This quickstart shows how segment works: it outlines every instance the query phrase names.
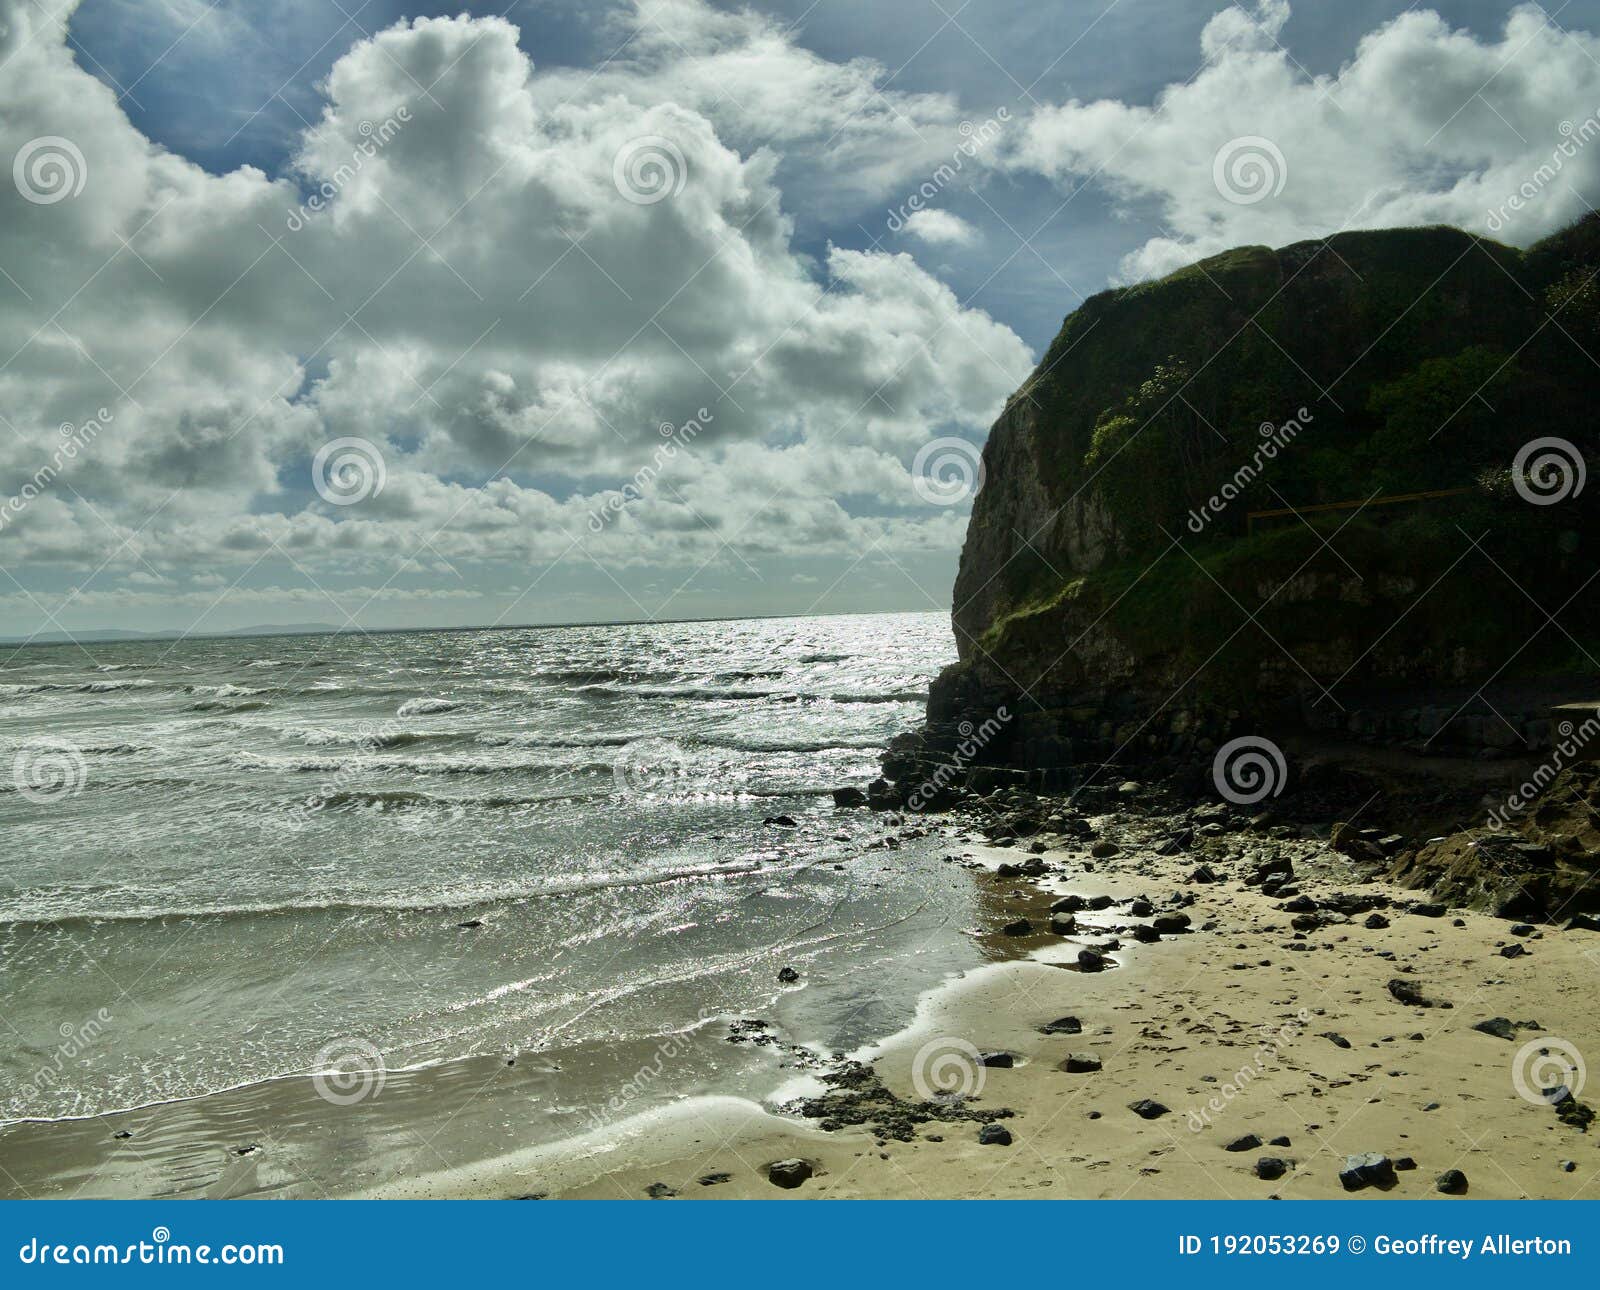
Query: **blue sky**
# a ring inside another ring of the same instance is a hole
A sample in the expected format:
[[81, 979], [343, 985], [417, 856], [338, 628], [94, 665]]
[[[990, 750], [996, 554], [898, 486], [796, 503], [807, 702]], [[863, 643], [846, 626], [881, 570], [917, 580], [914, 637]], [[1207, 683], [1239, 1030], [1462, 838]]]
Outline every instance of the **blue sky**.
[[[1600, 110], [1600, 0], [1556, 4], [1121, 0], [816, 0], [628, 0], [405, 7], [387, 0], [0, 0], [0, 140], [14, 177], [0, 202], [0, 607], [19, 630], [106, 627], [226, 629], [260, 622], [321, 620], [377, 626], [946, 607], [986, 427], [1081, 299], [1244, 242], [1283, 243], [1351, 227], [1449, 221], [1480, 231], [1576, 123]], [[1582, 155], [1497, 235], [1524, 245], [1600, 202], [1600, 159]], [[1272, 192], [1228, 193], [1216, 167], [1237, 148], [1265, 161]], [[632, 192], [628, 164], [664, 163], [671, 192]], [[331, 498], [326, 471], [341, 461], [370, 496]], [[104, 422], [64, 461], [60, 444], [105, 410]], [[29, 187], [48, 180], [51, 157], [64, 159], [66, 193]]]

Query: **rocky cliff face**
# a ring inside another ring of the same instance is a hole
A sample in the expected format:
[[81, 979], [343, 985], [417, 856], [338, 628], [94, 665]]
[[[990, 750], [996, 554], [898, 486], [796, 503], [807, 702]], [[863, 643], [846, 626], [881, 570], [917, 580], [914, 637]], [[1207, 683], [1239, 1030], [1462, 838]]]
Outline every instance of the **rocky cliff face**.
[[[1593, 667], [1597, 597], [1574, 595], [1596, 571], [1594, 496], [1576, 486], [1597, 446], [1590, 420], [1600, 379], [1600, 219], [1592, 218], [1524, 253], [1446, 227], [1347, 234], [1279, 249], [1241, 248], [1152, 283], [1097, 295], [1077, 310], [991, 431], [955, 590], [953, 620], [961, 658], [933, 687], [927, 733], [896, 748], [887, 769], [908, 777], [1005, 708], [1007, 716], [968, 761], [1052, 772], [1083, 761], [1191, 756], [1237, 728], [1292, 722], [1374, 736], [1468, 743], [1466, 728], [1429, 730], [1434, 692]], [[1505, 715], [1518, 740], [1542, 739], [1543, 697]], [[1562, 440], [1527, 453], [1532, 440]]]

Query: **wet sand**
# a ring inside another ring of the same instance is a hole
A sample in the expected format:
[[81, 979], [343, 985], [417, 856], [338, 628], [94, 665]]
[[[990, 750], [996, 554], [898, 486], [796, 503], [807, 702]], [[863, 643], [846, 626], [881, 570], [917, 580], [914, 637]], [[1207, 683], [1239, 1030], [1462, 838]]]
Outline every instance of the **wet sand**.
[[[699, 1094], [596, 1121], [540, 1097], [554, 1074], [533, 1057], [478, 1059], [388, 1075], [383, 1093], [352, 1113], [319, 1097], [308, 1079], [285, 1080], [166, 1109], [149, 1133], [138, 1129], [139, 1112], [66, 1124], [11, 1126], [0, 1181], [11, 1195], [295, 1195], [421, 1197], [771, 1198], [1282, 1198], [1347, 1196], [1339, 1176], [1347, 1155], [1375, 1151], [1403, 1164], [1393, 1188], [1355, 1194], [1438, 1198], [1437, 1175], [1459, 1168], [1474, 1198], [1600, 1196], [1600, 1134], [1565, 1125], [1536, 1092], [1559, 1067], [1581, 1095], [1572, 1061], [1600, 1051], [1600, 934], [1543, 927], [1517, 937], [1506, 920], [1457, 909], [1435, 918], [1407, 911], [1423, 894], [1360, 879], [1322, 842], [1275, 843], [1295, 861], [1298, 892], [1319, 901], [1339, 892], [1388, 900], [1387, 927], [1367, 928], [1365, 912], [1297, 934], [1282, 900], [1243, 882], [1257, 853], [1221, 842], [1207, 854], [1220, 882], [1189, 883], [1197, 856], [1156, 856], [1136, 827], [1097, 819], [1101, 838], [1122, 841], [1122, 855], [1090, 860], [1086, 842], [1050, 846], [1043, 878], [997, 877], [996, 866], [1030, 858], [1022, 851], [959, 842], [983, 894], [983, 925], [969, 931], [995, 961], [926, 992], [909, 1027], [862, 1052], [892, 1092], [913, 1102], [925, 1095], [938, 1054], [953, 1054], [971, 1110], [1009, 1109], [1010, 1145], [980, 1145], [978, 1123], [929, 1121], [906, 1143], [858, 1126], [832, 1131], [777, 1109], [819, 1089], [827, 1054], [797, 1054], [782, 1036], [732, 1043], [726, 1021], [708, 1022], [691, 1041], [713, 1047], [756, 1095]], [[1142, 945], [1128, 935], [1130, 901], [1139, 896], [1191, 918], [1191, 930]], [[1076, 935], [1049, 934], [1050, 904], [1066, 894], [1112, 897], [1109, 909], [1078, 912]], [[614, 1088], [640, 1055], [595, 1050], [593, 1081]], [[810, 1161], [814, 1175], [792, 1191], [768, 1181], [767, 1166], [788, 1157]], [[1080, 948], [1120, 939], [1105, 972], [1077, 971]], [[1436, 1007], [1405, 1005], [1387, 987], [1396, 978], [1414, 983]], [[1508, 1040], [1472, 1028], [1494, 1016], [1527, 1023]], [[1079, 1019], [1080, 1034], [1044, 1034], [1040, 1028], [1066, 1015]], [[1101, 1069], [1074, 1074], [1060, 1068], [1069, 1054], [1093, 1057]], [[1011, 1068], [974, 1065], [967, 1053], [1010, 1053]], [[1162, 1103], [1169, 1113], [1145, 1120], [1128, 1108], [1142, 1098]], [[1260, 1157], [1285, 1161], [1281, 1178], [1257, 1177]], [[1004, 936], [1001, 926], [1026, 916], [1034, 933]], [[1508, 960], [1498, 951], [1516, 942], [1528, 953]], [[1225, 1149], [1250, 1134], [1261, 1144]]]

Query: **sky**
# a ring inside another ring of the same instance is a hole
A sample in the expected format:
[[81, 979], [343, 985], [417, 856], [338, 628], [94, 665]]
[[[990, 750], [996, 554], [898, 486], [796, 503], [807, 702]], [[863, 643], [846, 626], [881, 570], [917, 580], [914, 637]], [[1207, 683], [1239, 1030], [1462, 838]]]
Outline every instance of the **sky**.
[[1547, 5], [1379, 0], [762, 0], [524, 0], [461, 7], [355, 0], [0, 0], [0, 344], [0, 635], [112, 628], [212, 632], [280, 622], [387, 628], [947, 608], [986, 431], [1071, 311], [1095, 292], [1152, 278], [1237, 244], [1284, 244], [1347, 229], [1447, 222], [1526, 246], [1600, 201], [1600, 0]]

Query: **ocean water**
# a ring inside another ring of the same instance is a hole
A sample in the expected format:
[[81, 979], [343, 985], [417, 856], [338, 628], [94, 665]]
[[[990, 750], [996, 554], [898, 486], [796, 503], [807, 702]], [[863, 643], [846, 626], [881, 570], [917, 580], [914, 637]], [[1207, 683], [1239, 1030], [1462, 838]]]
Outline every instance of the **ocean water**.
[[[806, 1044], [845, 1050], [902, 1025], [919, 989], [972, 961], [973, 894], [937, 834], [885, 846], [883, 817], [832, 807], [831, 788], [872, 778], [883, 743], [918, 722], [928, 679], [955, 655], [947, 621], [937, 614], [25, 647], [0, 659], [0, 994], [9, 1037], [0, 1047], [0, 1121], [79, 1117], [173, 1102], [329, 1068], [359, 1053], [395, 1072], [490, 1055], [576, 1053], [678, 1033], [705, 1017], [784, 1014]], [[783, 965], [802, 973], [794, 986], [776, 982]], [[604, 1099], [605, 1088], [560, 1093]]]

